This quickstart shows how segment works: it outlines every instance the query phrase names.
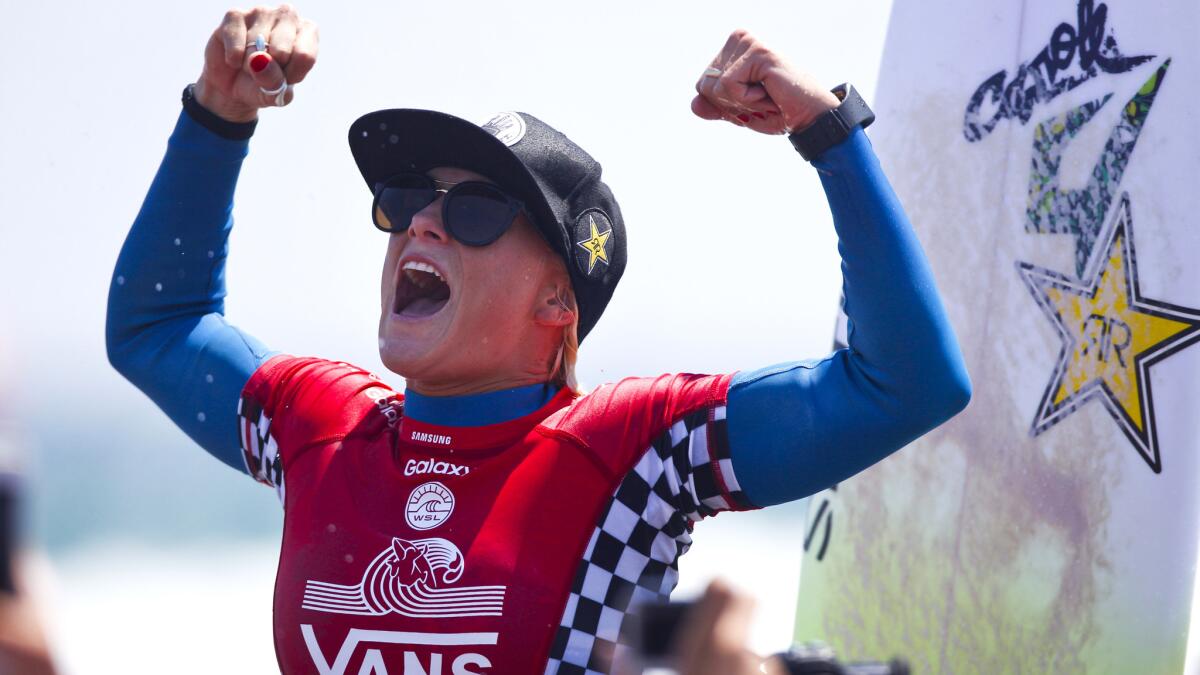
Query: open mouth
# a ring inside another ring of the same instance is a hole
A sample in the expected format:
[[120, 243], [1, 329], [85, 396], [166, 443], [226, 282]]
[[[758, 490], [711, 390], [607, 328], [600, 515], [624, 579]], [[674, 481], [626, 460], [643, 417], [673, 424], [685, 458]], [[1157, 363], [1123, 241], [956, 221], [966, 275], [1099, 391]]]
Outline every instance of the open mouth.
[[403, 317], [420, 318], [434, 315], [446, 305], [451, 295], [450, 290], [440, 272], [428, 263], [417, 261], [408, 261], [402, 265], [396, 291], [393, 309], [394, 313]]

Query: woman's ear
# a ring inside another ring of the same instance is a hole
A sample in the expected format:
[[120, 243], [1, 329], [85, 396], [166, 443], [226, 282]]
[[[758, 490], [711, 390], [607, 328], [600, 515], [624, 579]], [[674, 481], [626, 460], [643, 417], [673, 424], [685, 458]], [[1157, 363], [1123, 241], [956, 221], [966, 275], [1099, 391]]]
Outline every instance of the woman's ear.
[[542, 326], [561, 327], [570, 325], [575, 321], [576, 315], [575, 302], [573, 292], [569, 286], [560, 281], [544, 286], [535, 311], [535, 322]]

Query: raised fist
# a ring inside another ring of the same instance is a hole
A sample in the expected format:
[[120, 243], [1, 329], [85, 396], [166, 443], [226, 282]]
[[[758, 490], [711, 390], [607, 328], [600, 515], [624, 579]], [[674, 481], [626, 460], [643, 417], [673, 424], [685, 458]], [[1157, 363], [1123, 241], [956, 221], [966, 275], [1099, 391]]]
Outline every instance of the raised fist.
[[[249, 11], [235, 9], [228, 11], [206, 45], [204, 67], [193, 92], [198, 103], [220, 117], [233, 122], [247, 122], [255, 119], [260, 108], [289, 104], [294, 97], [294, 86], [304, 79], [315, 63], [318, 49], [318, 31], [316, 23], [301, 17], [291, 5], [283, 4], [276, 8], [258, 7]], [[261, 35], [267, 50], [256, 51], [255, 42]]]
[[839, 99], [827, 89], [819, 85], [811, 75], [795, 69], [780, 56], [744, 30], [738, 29], [730, 35], [725, 45], [701, 76], [696, 85], [697, 94], [691, 104], [692, 111], [702, 119], [724, 120], [767, 134], [789, 133], [807, 127], [821, 114], [840, 105]]

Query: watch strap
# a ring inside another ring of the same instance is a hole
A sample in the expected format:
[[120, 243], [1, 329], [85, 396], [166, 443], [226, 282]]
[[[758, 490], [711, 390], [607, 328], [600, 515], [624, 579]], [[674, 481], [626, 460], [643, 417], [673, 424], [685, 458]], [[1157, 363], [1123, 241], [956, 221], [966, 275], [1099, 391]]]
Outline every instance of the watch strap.
[[246, 140], [252, 137], [257, 124], [257, 119], [243, 123], [228, 121], [205, 108], [195, 99], [194, 90], [195, 84], [188, 84], [183, 91], [181, 99], [184, 110], [196, 122], [217, 135], [230, 140]]
[[813, 161], [827, 150], [848, 138], [856, 127], [867, 128], [875, 119], [875, 115], [855, 89], [849, 83], [843, 83], [831, 90], [841, 101], [838, 107], [821, 114], [813, 123], [798, 131], [791, 133], [788, 137], [793, 146], [806, 161]]

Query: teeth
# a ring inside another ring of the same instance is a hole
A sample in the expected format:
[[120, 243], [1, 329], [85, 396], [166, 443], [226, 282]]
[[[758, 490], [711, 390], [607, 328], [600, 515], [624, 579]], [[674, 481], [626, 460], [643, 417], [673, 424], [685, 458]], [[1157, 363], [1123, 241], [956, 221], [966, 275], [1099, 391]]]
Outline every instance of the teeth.
[[[416, 271], [428, 273], [434, 275], [440, 281], [444, 283], [444, 279], [436, 269], [431, 265], [417, 261], [409, 261], [402, 266], [402, 269], [407, 272]], [[416, 282], [416, 275], [409, 273], [409, 279]]]

